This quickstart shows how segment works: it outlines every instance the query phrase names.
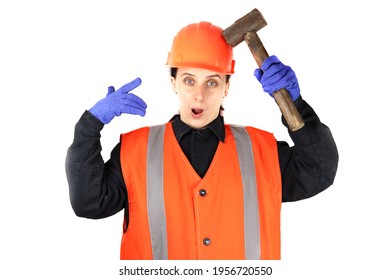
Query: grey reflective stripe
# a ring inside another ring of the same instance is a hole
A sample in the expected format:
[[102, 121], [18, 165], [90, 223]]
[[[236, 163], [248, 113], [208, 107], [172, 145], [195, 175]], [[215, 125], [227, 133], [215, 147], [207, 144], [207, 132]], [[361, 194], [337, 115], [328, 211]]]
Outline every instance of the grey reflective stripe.
[[245, 255], [246, 259], [260, 259], [260, 227], [259, 212], [257, 190], [257, 186], [253, 153], [251, 140], [247, 131], [244, 127], [236, 126], [230, 126], [236, 142], [237, 149], [244, 190], [243, 189], [244, 197], [244, 219], [245, 241]]
[[151, 127], [149, 132], [147, 156], [147, 204], [149, 225], [152, 249], [153, 255], [153, 259], [168, 259], [165, 209], [164, 200], [163, 173], [163, 153], [164, 139], [165, 125]]

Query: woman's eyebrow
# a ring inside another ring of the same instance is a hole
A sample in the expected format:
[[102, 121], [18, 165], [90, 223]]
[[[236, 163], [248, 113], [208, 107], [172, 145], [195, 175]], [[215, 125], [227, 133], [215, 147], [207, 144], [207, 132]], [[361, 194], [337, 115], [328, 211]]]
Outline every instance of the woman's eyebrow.
[[206, 77], [208, 78], [212, 78], [216, 77], [220, 79], [222, 79], [220, 75], [216, 74], [212, 75]]
[[[210, 75], [205, 78], [214, 78], [214, 77], [218, 78], [222, 80], [221, 76], [217, 74], [212, 74], [214, 75]], [[191, 76], [196, 77], [196, 75], [189, 73], [185, 72], [180, 75], [182, 76], [187, 75]]]
[[185, 72], [180, 75], [183, 76], [187, 75], [195, 77], [196, 76], [190, 73]]

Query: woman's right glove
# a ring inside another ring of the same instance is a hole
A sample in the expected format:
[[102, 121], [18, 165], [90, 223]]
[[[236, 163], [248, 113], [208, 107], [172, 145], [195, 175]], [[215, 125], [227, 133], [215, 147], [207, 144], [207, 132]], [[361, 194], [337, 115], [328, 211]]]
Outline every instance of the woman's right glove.
[[141, 98], [129, 92], [139, 86], [142, 82], [140, 78], [136, 78], [136, 79], [129, 83], [124, 85], [117, 90], [112, 86], [108, 87], [108, 92], [106, 97], [97, 102], [89, 111], [93, 115], [101, 121], [102, 123], [107, 124], [116, 116], [119, 116], [123, 113], [144, 116], [146, 112], [147, 105]]

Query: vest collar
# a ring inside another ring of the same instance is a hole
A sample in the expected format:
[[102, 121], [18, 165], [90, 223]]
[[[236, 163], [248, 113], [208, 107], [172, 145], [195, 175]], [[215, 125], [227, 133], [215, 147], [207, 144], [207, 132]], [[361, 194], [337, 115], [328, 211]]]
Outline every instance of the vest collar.
[[[174, 132], [176, 139], [177, 139], [179, 143], [180, 141], [183, 136], [191, 131], [195, 131], [199, 129], [194, 129], [189, 126], [180, 119], [180, 115], [177, 114], [171, 119]], [[222, 116], [219, 116], [202, 129], [208, 129], [212, 132], [218, 137], [220, 141], [224, 142], [225, 138], [224, 120]]]

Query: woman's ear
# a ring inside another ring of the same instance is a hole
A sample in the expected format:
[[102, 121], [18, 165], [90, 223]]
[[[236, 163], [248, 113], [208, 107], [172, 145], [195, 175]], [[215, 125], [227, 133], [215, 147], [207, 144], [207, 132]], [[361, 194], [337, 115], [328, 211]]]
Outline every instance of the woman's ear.
[[171, 85], [173, 90], [177, 95], [176, 86], [176, 79], [173, 77], [171, 77]]
[[226, 84], [225, 92], [224, 93], [224, 97], [226, 97], [228, 95], [230, 86], [230, 82], [229, 80]]

